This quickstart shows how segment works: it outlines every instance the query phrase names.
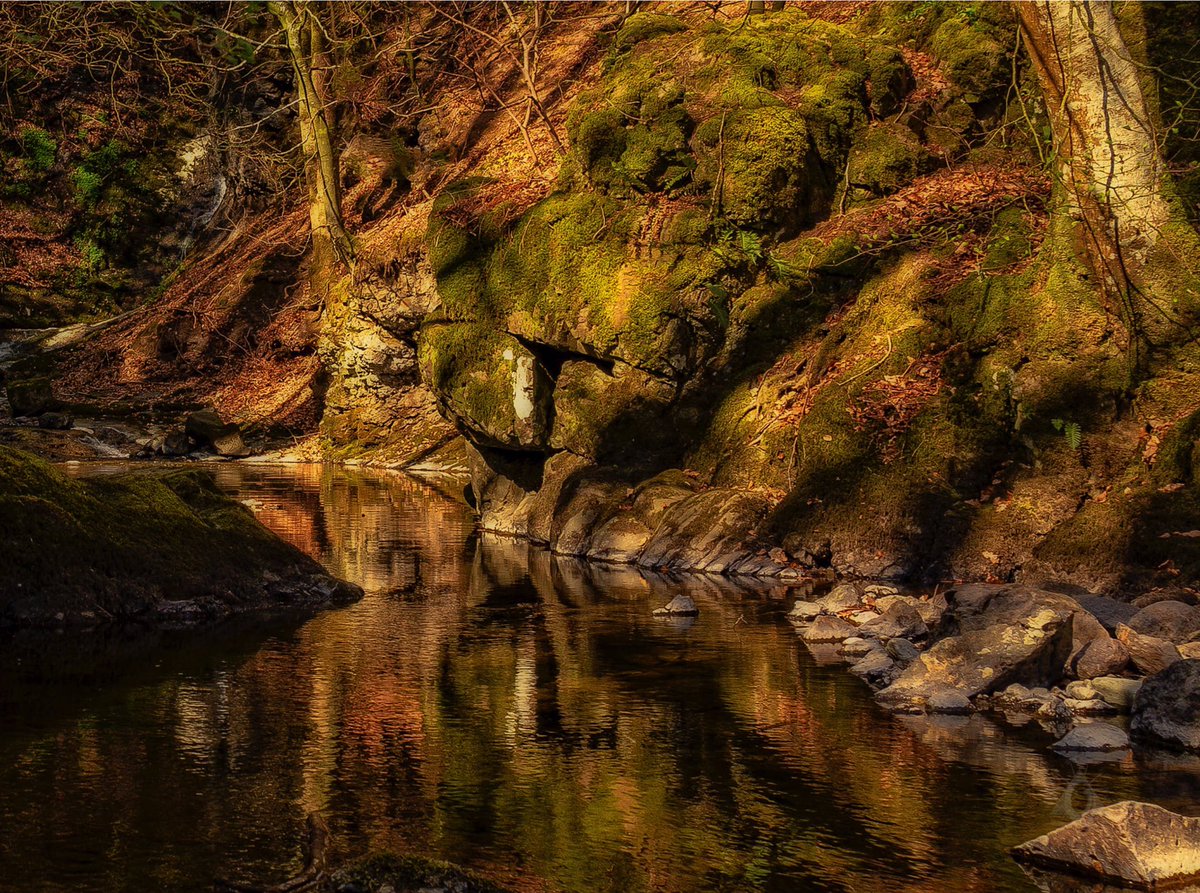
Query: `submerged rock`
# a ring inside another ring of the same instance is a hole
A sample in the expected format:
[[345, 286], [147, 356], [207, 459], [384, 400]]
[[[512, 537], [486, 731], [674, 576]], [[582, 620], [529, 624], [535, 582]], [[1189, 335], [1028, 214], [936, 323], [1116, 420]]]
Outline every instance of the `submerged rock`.
[[1019, 861], [1040, 867], [1151, 889], [1170, 883], [1177, 883], [1200, 876], [1200, 819], [1185, 817], [1151, 804], [1129, 801], [1122, 802], [1092, 810], [1070, 824], [1014, 848], [1013, 856]]
[[1130, 727], [1135, 737], [1190, 750], [1200, 750], [1200, 660], [1180, 660], [1145, 681], [1134, 698]]
[[674, 597], [667, 605], [654, 610], [653, 615], [658, 616], [696, 616], [700, 613], [693, 599], [685, 593]]
[[1129, 737], [1121, 728], [1101, 722], [1095, 722], [1077, 726], [1052, 745], [1052, 749], [1058, 751], [1090, 751], [1107, 752], [1129, 749]]

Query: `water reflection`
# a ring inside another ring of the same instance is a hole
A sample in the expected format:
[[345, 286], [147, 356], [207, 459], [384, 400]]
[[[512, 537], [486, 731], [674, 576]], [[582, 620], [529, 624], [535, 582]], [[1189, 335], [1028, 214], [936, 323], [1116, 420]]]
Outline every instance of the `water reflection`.
[[[1006, 857], [1007, 847], [1065, 822], [1064, 811], [1132, 796], [1195, 812], [1195, 762], [1165, 759], [1081, 768], [1048, 753], [1033, 731], [1016, 738], [982, 717], [893, 720], [877, 711], [858, 680], [812, 659], [783, 621], [784, 593], [717, 579], [680, 580], [558, 559], [515, 541], [473, 534], [468, 510], [406, 477], [318, 468], [218, 467], [220, 483], [243, 498], [276, 530], [368, 590], [362, 603], [300, 623], [223, 627], [206, 635], [131, 642], [114, 632], [79, 642], [17, 639], [0, 661], [0, 889], [208, 889], [215, 874], [257, 878], [285, 875], [299, 865], [300, 828], [308, 810], [326, 813], [343, 857], [381, 848], [413, 850], [467, 863], [521, 889], [581, 891], [842, 890], [985, 891], [1036, 889]], [[684, 588], [702, 609], [698, 620], [684, 625], [649, 613]]]

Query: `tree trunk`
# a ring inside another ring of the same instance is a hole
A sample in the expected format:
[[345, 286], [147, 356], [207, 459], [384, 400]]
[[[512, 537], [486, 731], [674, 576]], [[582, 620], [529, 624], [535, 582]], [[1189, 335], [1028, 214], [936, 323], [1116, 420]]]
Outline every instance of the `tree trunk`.
[[1138, 71], [1119, 30], [1112, 4], [1103, 0], [1028, 0], [1015, 3], [1023, 37], [1039, 78], [1052, 124], [1056, 157], [1069, 211], [1083, 225], [1090, 264], [1110, 296], [1115, 298], [1129, 333], [1137, 367], [1145, 362], [1138, 274], [1171, 214], [1162, 190], [1165, 171], [1153, 116], [1144, 94]]
[[314, 75], [314, 68], [324, 68], [324, 32], [306, 0], [273, 0], [268, 7], [283, 26], [296, 80], [301, 141], [310, 201], [310, 221], [313, 244], [312, 265], [315, 280], [327, 281], [337, 261], [351, 267], [354, 258], [353, 245], [342, 221], [339, 163], [328, 118], [327, 92], [321, 78]]

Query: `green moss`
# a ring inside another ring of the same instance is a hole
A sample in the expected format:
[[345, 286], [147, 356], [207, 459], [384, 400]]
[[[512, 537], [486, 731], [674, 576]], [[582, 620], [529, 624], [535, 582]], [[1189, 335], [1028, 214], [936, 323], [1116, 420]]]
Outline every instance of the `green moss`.
[[632, 14], [624, 23], [617, 33], [612, 44], [612, 53], [616, 55], [626, 52], [641, 42], [686, 30], [687, 24], [675, 16], [645, 10]]
[[931, 36], [930, 48], [951, 83], [963, 90], [968, 102], [975, 102], [995, 92], [1004, 82], [1002, 75], [1007, 66], [1007, 48], [998, 40], [1001, 24], [1000, 18], [984, 8], [988, 4], [971, 4], [965, 6], [959, 14], [948, 17]]
[[[483, 441], [495, 446], [514, 448], [543, 447], [548, 436], [549, 418], [548, 402], [552, 384], [540, 362], [515, 339], [487, 324], [434, 321], [423, 326], [419, 346], [419, 358], [423, 378], [451, 411]], [[517, 400], [527, 398], [531, 403], [524, 416], [518, 414]], [[523, 396], [518, 396], [519, 385], [523, 385]]]
[[851, 185], [867, 189], [877, 195], [886, 195], [896, 191], [930, 169], [933, 163], [932, 157], [909, 128], [899, 123], [889, 123], [869, 128], [863, 137], [857, 140], [849, 158], [847, 178]]
[[40, 459], [0, 447], [0, 575], [7, 583], [0, 595], [0, 623], [43, 623], [66, 618], [130, 616], [149, 610], [165, 599], [209, 598], [233, 607], [262, 594], [262, 572], [318, 574], [318, 565], [260, 525], [245, 506], [220, 494], [209, 475], [194, 471], [175, 471], [160, 475], [129, 475], [72, 480]]
[[51, 135], [41, 128], [27, 127], [21, 131], [21, 143], [25, 162], [29, 172], [35, 175], [44, 174], [52, 168], [56, 159], [57, 151], [57, 142]]

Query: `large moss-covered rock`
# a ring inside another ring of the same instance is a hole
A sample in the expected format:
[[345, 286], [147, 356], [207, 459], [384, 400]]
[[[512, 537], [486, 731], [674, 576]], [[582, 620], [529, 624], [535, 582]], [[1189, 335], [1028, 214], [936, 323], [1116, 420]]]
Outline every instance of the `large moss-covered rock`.
[[221, 494], [205, 472], [189, 471], [72, 480], [45, 462], [6, 448], [0, 450], [0, 626], [94, 624], [123, 618], [169, 623], [209, 620], [237, 612], [340, 604], [362, 596], [360, 588], [332, 579], [319, 564], [263, 527], [245, 506]]
[[513, 337], [480, 324], [450, 322], [426, 326], [420, 344], [420, 356], [424, 378], [434, 390], [447, 412], [483, 444], [514, 449], [544, 448], [549, 438], [551, 381], [542, 362]]

